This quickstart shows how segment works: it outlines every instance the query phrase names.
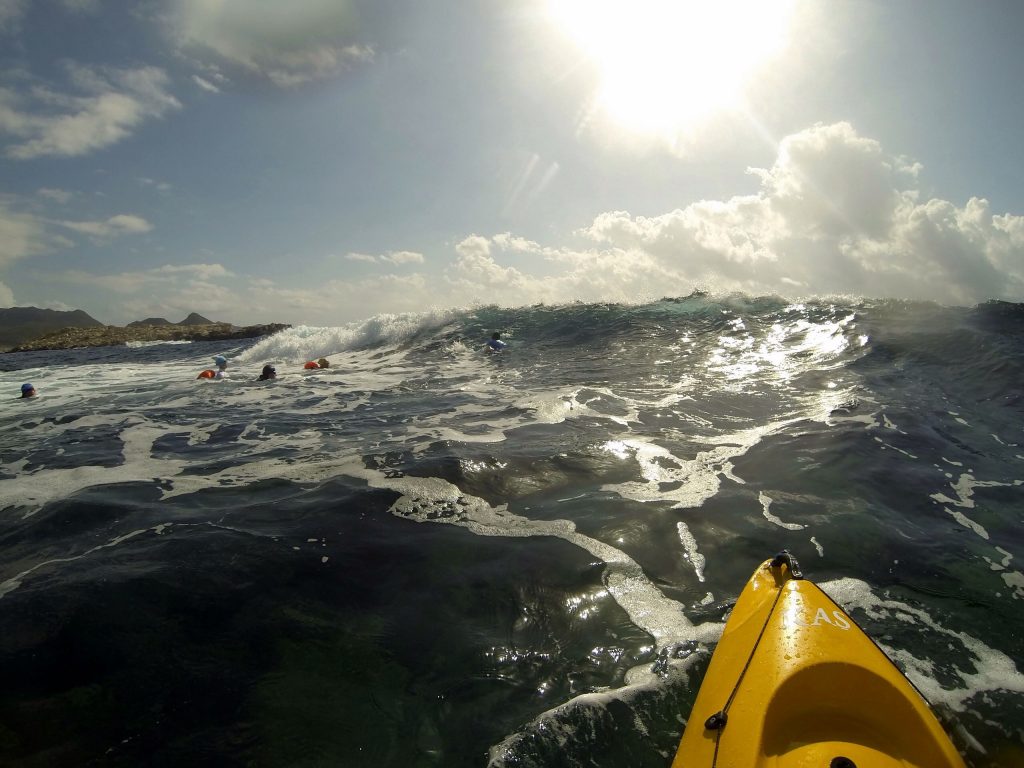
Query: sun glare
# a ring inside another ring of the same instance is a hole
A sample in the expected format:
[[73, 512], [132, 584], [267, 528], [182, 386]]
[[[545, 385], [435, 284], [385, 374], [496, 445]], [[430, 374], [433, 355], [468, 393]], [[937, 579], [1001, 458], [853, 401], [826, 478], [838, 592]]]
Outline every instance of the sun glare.
[[785, 47], [796, 0], [549, 0], [550, 13], [599, 70], [601, 80], [595, 106], [618, 124], [630, 131], [673, 139], [688, 132], [713, 113], [738, 104], [749, 81], [765, 63]]

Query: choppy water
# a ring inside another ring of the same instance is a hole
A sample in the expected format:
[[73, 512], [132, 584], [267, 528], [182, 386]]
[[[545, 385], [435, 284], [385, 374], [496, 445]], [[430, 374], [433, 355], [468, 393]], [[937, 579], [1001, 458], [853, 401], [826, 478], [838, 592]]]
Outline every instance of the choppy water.
[[[299, 328], [233, 348], [201, 343], [0, 356], [0, 505], [0, 765], [479, 766], [667, 766], [727, 611], [756, 564], [785, 546], [877, 638], [929, 697], [973, 766], [1024, 766], [1024, 487], [1024, 307], [999, 303], [961, 310], [898, 302], [812, 302], [696, 296], [640, 306], [583, 305], [377, 318], [344, 328]], [[227, 382], [195, 381], [217, 352], [232, 360]], [[510, 349], [494, 356], [480, 349], [492, 330], [503, 330]], [[332, 368], [303, 374], [301, 363], [325, 354]], [[278, 365], [278, 381], [254, 381], [265, 362]], [[41, 393], [34, 401], [16, 398], [26, 379]]]

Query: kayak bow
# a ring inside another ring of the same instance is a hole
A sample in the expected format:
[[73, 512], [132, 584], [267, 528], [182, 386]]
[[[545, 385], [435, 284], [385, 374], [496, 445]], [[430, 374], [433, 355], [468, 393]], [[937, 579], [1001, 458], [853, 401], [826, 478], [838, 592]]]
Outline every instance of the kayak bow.
[[965, 764], [920, 693], [883, 652], [844, 611], [817, 586], [803, 579], [796, 561], [785, 551], [757, 568], [735, 605], [701, 686], [672, 768], [965, 768]]

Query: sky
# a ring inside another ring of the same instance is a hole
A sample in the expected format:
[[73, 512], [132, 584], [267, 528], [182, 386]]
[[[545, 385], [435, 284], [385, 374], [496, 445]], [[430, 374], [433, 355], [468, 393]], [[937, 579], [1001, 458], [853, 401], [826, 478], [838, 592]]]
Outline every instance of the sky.
[[579, 301], [644, 301], [701, 291], [755, 295], [903, 298], [969, 306], [990, 299], [1024, 301], [1024, 46], [1024, 5], [1016, 0], [715, 0], [138, 0], [0, 0], [0, 305], [81, 309], [109, 325], [160, 316], [176, 322], [191, 312], [240, 325], [273, 322], [333, 327], [377, 315], [492, 304], [512, 306]]

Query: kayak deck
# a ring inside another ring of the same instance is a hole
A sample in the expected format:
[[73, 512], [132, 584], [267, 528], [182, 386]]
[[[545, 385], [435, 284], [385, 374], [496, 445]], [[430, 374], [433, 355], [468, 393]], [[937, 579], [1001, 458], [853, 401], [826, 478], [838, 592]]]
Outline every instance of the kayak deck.
[[672, 766], [676, 768], [949, 768], [964, 768], [963, 761], [921, 695], [860, 627], [816, 585], [803, 579], [788, 552], [759, 566], [739, 597], [712, 658]]

